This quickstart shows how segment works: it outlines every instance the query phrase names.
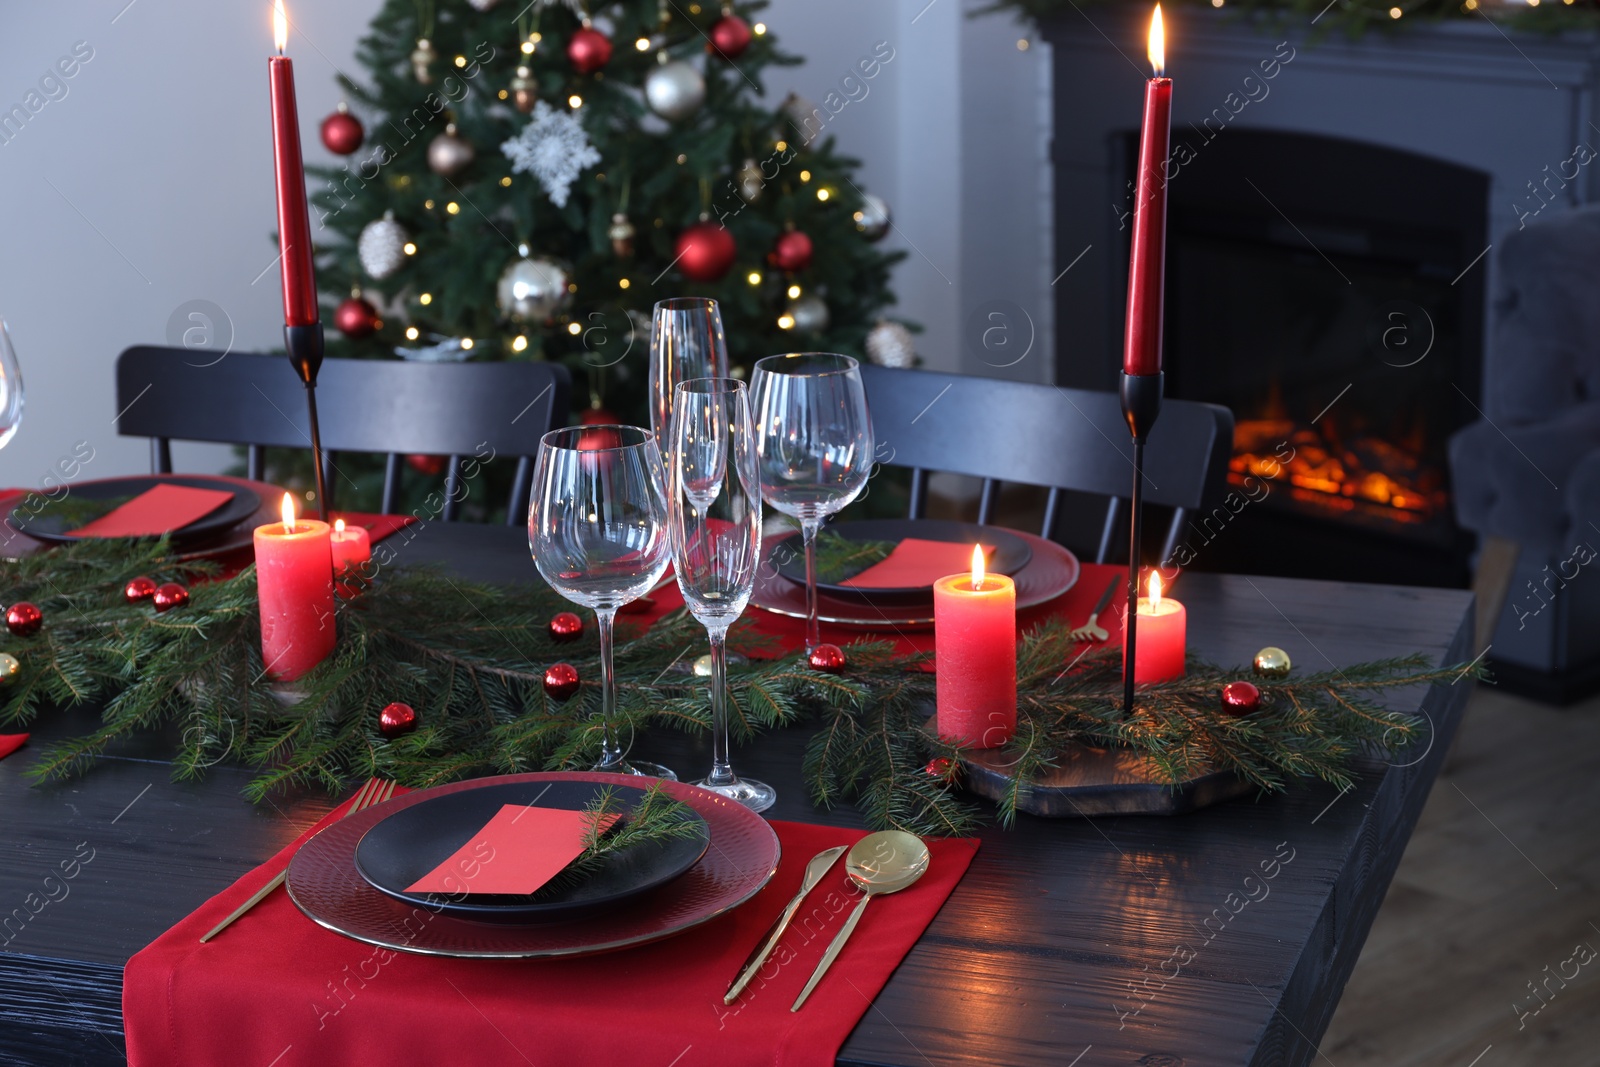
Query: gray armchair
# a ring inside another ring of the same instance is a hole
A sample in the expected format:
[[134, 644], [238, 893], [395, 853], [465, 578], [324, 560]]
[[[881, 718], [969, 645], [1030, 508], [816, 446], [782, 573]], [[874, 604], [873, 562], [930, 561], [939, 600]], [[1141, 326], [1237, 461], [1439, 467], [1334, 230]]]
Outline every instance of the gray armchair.
[[[1484, 372], [1483, 419], [1457, 433], [1450, 444], [1457, 521], [1481, 537], [1480, 605], [1493, 629], [1479, 629], [1492, 642], [1492, 660], [1534, 694], [1557, 700], [1571, 699], [1600, 681], [1600, 207], [1586, 207], [1543, 219], [1501, 239], [1496, 250], [1498, 267]], [[1481, 581], [1485, 567], [1500, 570], [1498, 583]], [[1504, 588], [1504, 609], [1496, 611], [1493, 588]]]

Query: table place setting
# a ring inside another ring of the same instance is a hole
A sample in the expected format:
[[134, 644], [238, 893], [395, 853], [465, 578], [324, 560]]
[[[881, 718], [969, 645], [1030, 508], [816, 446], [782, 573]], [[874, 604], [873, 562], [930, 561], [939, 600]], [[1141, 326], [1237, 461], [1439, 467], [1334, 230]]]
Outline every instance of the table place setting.
[[[1145, 444], [1160, 411], [1166, 148], [1171, 104], [1157, 8], [1140, 153], [1121, 402], [1134, 448], [1127, 564], [1085, 562], [1055, 540], [988, 522], [840, 516], [864, 497], [880, 445], [860, 362], [849, 354], [793, 350], [732, 368], [718, 300], [688, 295], [655, 302], [650, 324], [648, 425], [582, 421], [543, 432], [512, 526], [527, 522], [521, 581], [477, 584], [407, 560], [406, 545], [383, 544], [415, 517], [329, 513], [315, 394], [323, 351], [285, 11], [278, 0], [271, 85], [287, 362], [306, 392], [317, 516], [301, 515], [295, 492], [244, 478], [164, 474], [77, 482], [53, 500], [7, 494], [0, 725], [26, 726], [67, 706], [101, 709], [93, 729], [49, 743], [26, 772], [35, 784], [90, 775], [133, 742], [171, 746], [174, 779], [201, 779], [218, 764], [248, 772], [243, 796], [264, 805], [309, 786], [353, 797], [188, 914], [126, 961], [123, 1006], [129, 1063], [679, 1063], [822, 1065], [833, 1059], [967, 876], [980, 846], [1037, 817], [1071, 838], [1091, 815], [1190, 814], [1241, 796], [1301, 792], [1314, 779], [1350, 790], [1371, 760], [1433, 742], [1428, 721], [1387, 705], [1385, 693], [1477, 673], [1421, 654], [1297, 671], [1273, 632], [1236, 634], [1231, 667], [1193, 654], [1189, 637], [1216, 624], [1217, 598], [1184, 603], [1190, 574], [1145, 565], [1141, 531]], [[1009, 873], [983, 867], [941, 921], [956, 922]], [[832, 822], [845, 807], [864, 829], [767, 818], [780, 801]], [[782, 732], [806, 738], [782, 781], [765, 760]], [[705, 738], [691, 759], [663, 738]], [[28, 737], [0, 734], [0, 759]], [[773, 512], [799, 527], [772, 537]]]

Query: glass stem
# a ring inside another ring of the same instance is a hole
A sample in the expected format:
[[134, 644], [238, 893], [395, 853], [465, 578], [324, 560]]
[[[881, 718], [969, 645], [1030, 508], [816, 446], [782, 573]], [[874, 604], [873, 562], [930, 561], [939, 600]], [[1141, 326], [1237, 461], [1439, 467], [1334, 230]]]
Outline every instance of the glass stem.
[[605, 770], [621, 767], [624, 762], [623, 753], [619, 744], [616, 729], [616, 691], [613, 661], [613, 626], [616, 608], [596, 609], [602, 688], [602, 702], [603, 734], [601, 759], [596, 769]]
[[802, 519], [802, 533], [805, 557], [807, 618], [805, 634], [805, 650], [808, 655], [821, 644], [818, 610], [818, 598], [815, 553], [815, 543], [822, 524], [820, 519]]
[[705, 784], [720, 786], [731, 785], [738, 781], [731, 768], [726, 681], [726, 629], [708, 629], [711, 652], [712, 672], [710, 684], [712, 711], [713, 768]]

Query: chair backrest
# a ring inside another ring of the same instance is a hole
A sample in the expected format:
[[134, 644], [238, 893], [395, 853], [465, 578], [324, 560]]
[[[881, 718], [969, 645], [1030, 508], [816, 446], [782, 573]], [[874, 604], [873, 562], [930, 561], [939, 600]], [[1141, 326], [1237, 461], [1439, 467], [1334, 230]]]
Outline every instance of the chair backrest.
[[[387, 454], [381, 507], [387, 513], [395, 508], [403, 454], [448, 455], [444, 519], [458, 517], [462, 462], [492, 449], [493, 455], [519, 458], [506, 523], [522, 523], [540, 438], [568, 412], [570, 377], [562, 365], [542, 362], [418, 363], [399, 361], [328, 359], [322, 365], [316, 390], [328, 493], [335, 496], [334, 454], [343, 451]], [[116, 369], [118, 433], [152, 438], [152, 469], [169, 473], [171, 439], [246, 444], [248, 476], [261, 479], [265, 447], [310, 448], [308, 410], [303, 386], [286, 357], [233, 352], [213, 363], [198, 362], [195, 351], [136, 345], [119, 354]]]
[[[1109, 497], [1095, 559], [1104, 563], [1110, 555], [1132, 483], [1132, 443], [1116, 394], [936, 372], [894, 369], [864, 363], [861, 367], [881, 461], [913, 469], [910, 514], [920, 518], [926, 509], [927, 475], [935, 470], [983, 478], [977, 521], [989, 522], [1003, 481], [1049, 488], [1041, 536], [1052, 537], [1065, 490]], [[1175, 508], [1160, 558], [1171, 556], [1187, 514], [1221, 495], [1232, 445], [1233, 416], [1226, 408], [1211, 404], [1166, 399], [1145, 448], [1145, 501]]]

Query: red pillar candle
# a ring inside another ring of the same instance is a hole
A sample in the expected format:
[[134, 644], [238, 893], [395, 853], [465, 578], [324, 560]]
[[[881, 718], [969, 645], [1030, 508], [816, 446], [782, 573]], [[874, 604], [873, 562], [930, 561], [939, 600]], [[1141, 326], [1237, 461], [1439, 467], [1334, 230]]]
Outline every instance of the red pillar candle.
[[343, 518], [335, 520], [330, 537], [333, 570], [336, 574], [350, 567], [358, 567], [371, 559], [370, 538], [368, 531], [360, 526], [347, 528]]
[[254, 529], [254, 544], [260, 612], [263, 661], [269, 677], [290, 682], [307, 672], [333, 651], [336, 636], [332, 574], [331, 530], [328, 524], [313, 520], [295, 520], [292, 498], [285, 493], [282, 523], [269, 523]]
[[1170, 139], [1172, 80], [1162, 76], [1165, 50], [1163, 21], [1158, 3], [1151, 25], [1148, 53], [1156, 75], [1147, 81], [1137, 176], [1130, 256], [1123, 372], [1132, 376], [1152, 375], [1162, 371], [1162, 332], [1167, 194], [1167, 161]]
[[975, 748], [995, 748], [1009, 742], [1015, 730], [1017, 709], [1015, 585], [1008, 576], [985, 576], [982, 546], [975, 546], [971, 573], [948, 576], [934, 583], [936, 646], [936, 730], [941, 738]]
[[[1169, 680], [1185, 675], [1186, 639], [1186, 609], [1181, 603], [1162, 595], [1160, 574], [1152, 570], [1149, 582], [1149, 596], [1138, 598], [1137, 639], [1133, 674], [1136, 685]], [[1124, 670], [1126, 668], [1127, 621], [1124, 614], [1123, 627]]]
[[269, 57], [269, 78], [272, 117], [278, 224], [285, 321], [286, 326], [306, 326], [320, 321], [313, 266], [312, 246], [299, 132], [292, 61], [282, 54], [287, 40], [287, 21], [281, 0], [274, 0], [275, 44], [280, 55]]

